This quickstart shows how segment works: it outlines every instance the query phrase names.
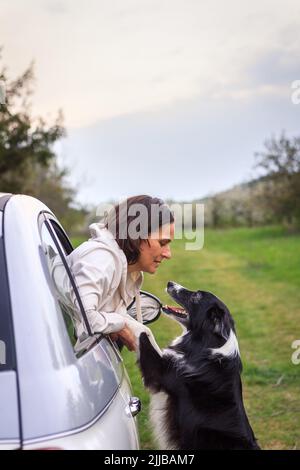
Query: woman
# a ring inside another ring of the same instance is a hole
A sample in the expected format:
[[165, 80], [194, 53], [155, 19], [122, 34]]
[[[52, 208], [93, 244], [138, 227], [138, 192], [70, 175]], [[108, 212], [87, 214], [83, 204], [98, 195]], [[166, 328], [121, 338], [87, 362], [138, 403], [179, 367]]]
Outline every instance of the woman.
[[[87, 316], [91, 329], [93, 333], [111, 334], [114, 340], [119, 339], [131, 350], [137, 350], [139, 336], [142, 331], [146, 331], [157, 348], [155, 341], [150, 330], [127, 314], [127, 307], [136, 296], [139, 300], [139, 293], [143, 280], [143, 272], [155, 273], [161, 262], [171, 258], [170, 243], [174, 237], [174, 218], [168, 206], [160, 199], [144, 195], [131, 197], [114, 207], [108, 214], [104, 223], [95, 223], [90, 226], [91, 238], [75, 249], [68, 257], [68, 263], [75, 279]], [[70, 299], [76, 305], [77, 301], [71, 287], [69, 287]], [[54, 264], [53, 267], [53, 276], [57, 284]], [[66, 292], [66, 284], [63, 290]]]

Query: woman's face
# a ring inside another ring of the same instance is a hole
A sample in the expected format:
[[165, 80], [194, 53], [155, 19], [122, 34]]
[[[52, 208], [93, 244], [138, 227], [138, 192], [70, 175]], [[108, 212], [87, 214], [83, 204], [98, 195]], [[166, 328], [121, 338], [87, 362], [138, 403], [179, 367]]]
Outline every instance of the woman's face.
[[148, 245], [147, 240], [142, 240], [140, 247], [140, 255], [137, 263], [138, 265], [138, 270], [145, 272], [151, 273], [155, 273], [158, 267], [163, 260], [171, 258], [170, 242], [174, 239], [174, 223], [162, 225], [158, 231], [151, 233], [148, 239], [149, 243]]

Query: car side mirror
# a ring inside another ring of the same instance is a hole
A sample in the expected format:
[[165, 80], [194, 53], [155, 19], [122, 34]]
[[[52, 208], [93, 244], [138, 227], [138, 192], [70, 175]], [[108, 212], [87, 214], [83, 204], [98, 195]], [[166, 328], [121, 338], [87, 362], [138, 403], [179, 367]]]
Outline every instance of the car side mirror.
[[[144, 291], [140, 291], [140, 299], [141, 311], [143, 320], [143, 324], [147, 324], [151, 323], [159, 318], [161, 311], [162, 304], [159, 298], [148, 292]], [[127, 313], [135, 319], [136, 319], [136, 300], [134, 299], [132, 303], [127, 307]]]

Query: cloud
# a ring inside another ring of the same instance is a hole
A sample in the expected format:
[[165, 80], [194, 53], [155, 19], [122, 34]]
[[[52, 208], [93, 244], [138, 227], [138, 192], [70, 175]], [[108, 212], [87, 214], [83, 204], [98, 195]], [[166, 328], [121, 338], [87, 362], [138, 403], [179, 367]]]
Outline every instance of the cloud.
[[[67, 126], [84, 126], [100, 119], [109, 119], [115, 116], [160, 109], [178, 101], [195, 98], [200, 95], [204, 98], [222, 99], [226, 96], [238, 99], [248, 99], [255, 88], [260, 88], [259, 93], [278, 93], [270, 84], [277, 87], [287, 73], [294, 71], [288, 67], [285, 72], [284, 57], [289, 54], [297, 56], [300, 52], [297, 36], [300, 26], [300, 6], [297, 0], [288, 0], [284, 9], [277, 2], [255, 0], [246, 7], [236, 0], [202, 2], [191, 0], [175, 0], [171, 3], [157, 0], [125, 0], [121, 2], [108, 2], [100, 0], [89, 0], [89, 7], [81, 0], [74, 2], [70, 0], [28, 0], [26, 5], [2, 0], [3, 25], [1, 30], [2, 40], [8, 51], [10, 67], [21, 70], [35, 58], [38, 88], [35, 104], [37, 114], [52, 113], [60, 107], [64, 108]], [[274, 82], [269, 69], [273, 70]], [[36, 26], [33, 30], [32, 21]]]
[[300, 107], [292, 105], [290, 99], [271, 95], [262, 95], [257, 100], [241, 101], [228, 98], [213, 101], [201, 98], [186, 100], [168, 107], [163, 111], [148, 113], [138, 113], [107, 120], [85, 128], [71, 131], [64, 152], [77, 167], [74, 175], [74, 181], [80, 181], [84, 174], [89, 182], [80, 186], [79, 196], [81, 200], [97, 203], [112, 198], [141, 193], [157, 194], [164, 198], [169, 197], [186, 200], [202, 197], [207, 194], [226, 189], [253, 176], [254, 152], [262, 149], [264, 141], [273, 133], [279, 135], [284, 127], [288, 134], [297, 133], [300, 113]]
[[10, 76], [19, 75], [35, 58], [37, 86], [34, 102], [34, 114], [46, 116], [48, 112], [55, 116], [58, 108], [63, 108], [69, 135], [64, 144], [69, 166], [74, 169], [74, 180], [81, 181], [85, 173], [87, 179], [80, 189], [81, 197], [88, 201], [126, 193], [147, 192], [182, 198], [198, 197], [208, 192], [223, 189], [247, 176], [252, 164], [253, 153], [271, 132], [280, 132], [283, 127], [292, 132], [298, 132], [299, 108], [290, 102], [290, 82], [300, 78], [297, 60], [299, 54], [300, 4], [298, 0], [286, 0], [285, 4], [271, 0], [254, 0], [245, 4], [237, 0], [201, 2], [197, 0], [125, 0], [114, 2], [102, 0], [89, 0], [87, 7], [83, 0], [29, 0], [25, 3], [1, 0], [1, 40], [4, 45], [4, 63], [8, 63]]
[[69, 10], [69, 1], [67, 0], [49, 0], [45, 5], [45, 10], [51, 14], [57, 15], [66, 14]]
[[247, 72], [247, 76], [250, 83], [255, 86], [260, 85], [272, 85], [270, 86], [279, 85], [290, 86], [292, 81], [300, 77], [300, 71], [299, 54], [295, 55], [292, 51], [281, 49], [274, 49], [276, 50], [271, 50], [256, 58], [248, 68]]

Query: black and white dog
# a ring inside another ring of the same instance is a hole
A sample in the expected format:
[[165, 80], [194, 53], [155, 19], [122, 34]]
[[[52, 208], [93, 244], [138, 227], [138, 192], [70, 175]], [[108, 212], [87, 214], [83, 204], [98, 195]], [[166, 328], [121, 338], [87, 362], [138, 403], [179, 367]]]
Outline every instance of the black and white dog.
[[182, 308], [166, 307], [162, 309], [185, 326], [185, 332], [160, 354], [154, 349], [145, 333], [140, 335], [140, 365], [145, 385], [151, 392], [150, 416], [159, 445], [161, 449], [259, 449], [257, 442], [244, 409], [240, 374], [242, 367], [233, 319], [227, 307], [215, 296], [208, 292], [200, 291], [192, 292], [173, 282], [168, 282], [167, 292]]

